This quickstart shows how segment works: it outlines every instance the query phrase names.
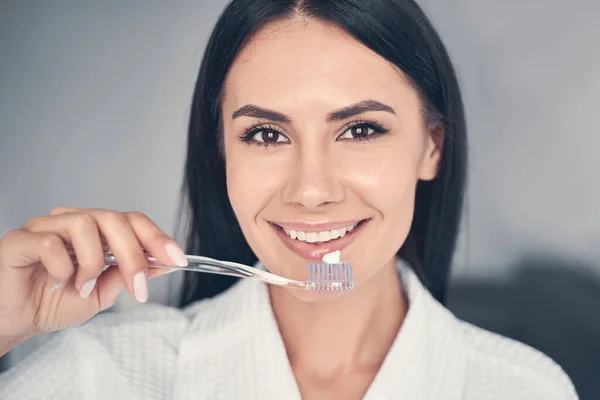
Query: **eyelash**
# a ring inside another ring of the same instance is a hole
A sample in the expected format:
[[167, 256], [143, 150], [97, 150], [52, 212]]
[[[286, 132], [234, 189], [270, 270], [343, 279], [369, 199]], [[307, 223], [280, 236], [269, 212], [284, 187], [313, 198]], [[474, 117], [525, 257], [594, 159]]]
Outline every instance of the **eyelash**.
[[280, 135], [285, 136], [285, 133], [278, 127], [273, 125], [267, 124], [261, 124], [245, 129], [243, 134], [239, 138], [240, 140], [249, 144], [263, 147], [276, 146], [287, 143], [278, 143], [260, 142], [253, 139], [254, 136], [262, 131], [272, 131]]
[[[338, 136], [341, 136], [351, 129], [359, 127], [373, 130], [373, 132], [367, 136], [360, 138], [343, 139], [343, 141], [354, 142], [366, 142], [375, 140], [390, 131], [380, 124], [372, 120], [364, 119], [358, 120], [348, 124], [344, 127], [342, 133]], [[255, 135], [263, 131], [272, 131], [287, 138], [286, 134], [278, 127], [270, 124], [261, 124], [245, 129], [243, 134], [238, 138], [243, 142], [253, 145], [265, 147], [276, 146], [290, 143], [288, 142], [284, 142], [280, 143], [276, 142], [260, 142], [253, 139]]]

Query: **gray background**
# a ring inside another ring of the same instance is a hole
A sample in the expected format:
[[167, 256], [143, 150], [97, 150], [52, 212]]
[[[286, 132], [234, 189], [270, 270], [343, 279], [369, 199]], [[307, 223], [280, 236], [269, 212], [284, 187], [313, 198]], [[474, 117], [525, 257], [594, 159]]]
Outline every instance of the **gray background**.
[[[531, 344], [559, 361], [575, 381], [582, 398], [600, 397], [600, 389], [593, 379], [600, 374], [600, 323], [597, 310], [600, 303], [600, 186], [595, 182], [600, 168], [600, 134], [595, 114], [600, 105], [600, 1], [517, 0], [421, 0], [448, 47], [462, 83], [469, 122], [471, 165], [466, 217], [454, 268], [450, 307], [463, 318]], [[23, 223], [31, 216], [45, 213], [57, 205], [143, 211], [168, 232], [173, 232], [184, 158], [187, 117], [194, 82], [207, 36], [226, 1], [168, 1], [146, 0], [78, 1], [0, 0], [0, 234]], [[165, 302], [173, 291], [167, 281], [176, 275], [151, 282], [151, 299]], [[28, 342], [11, 352], [9, 360], [15, 362], [38, 345], [42, 338]], [[135, 306], [129, 297], [123, 294], [118, 307]]]

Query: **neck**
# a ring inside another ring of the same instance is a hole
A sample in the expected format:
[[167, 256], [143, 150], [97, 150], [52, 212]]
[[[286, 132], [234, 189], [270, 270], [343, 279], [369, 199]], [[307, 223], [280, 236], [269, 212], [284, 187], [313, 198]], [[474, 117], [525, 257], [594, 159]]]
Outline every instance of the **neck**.
[[403, 297], [394, 259], [376, 274], [350, 292], [330, 301], [306, 302], [295, 297], [286, 289], [271, 286], [270, 291], [273, 310], [293, 369], [307, 371], [319, 378], [332, 379], [354, 371], [377, 371], [381, 365], [395, 338], [406, 315], [407, 305]]

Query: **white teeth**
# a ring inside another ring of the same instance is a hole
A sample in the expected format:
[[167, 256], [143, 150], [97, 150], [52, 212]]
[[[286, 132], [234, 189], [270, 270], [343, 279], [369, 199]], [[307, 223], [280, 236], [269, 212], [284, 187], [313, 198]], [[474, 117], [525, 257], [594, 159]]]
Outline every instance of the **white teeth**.
[[331, 238], [331, 236], [330, 231], [323, 231], [325, 232], [320, 232], [318, 235], [318, 241], [321, 242], [325, 242], [330, 240]]
[[328, 231], [316, 232], [305, 232], [287, 229], [283, 229], [290, 238], [311, 243], [315, 243], [319, 242], [322, 243], [337, 239], [345, 236], [347, 232], [351, 232], [357, 225], [350, 225], [350, 226], [338, 229]]
[[317, 242], [318, 238], [318, 233], [313, 232], [309, 232], [307, 233], [306, 234], [306, 241], [309, 243], [313, 243]]

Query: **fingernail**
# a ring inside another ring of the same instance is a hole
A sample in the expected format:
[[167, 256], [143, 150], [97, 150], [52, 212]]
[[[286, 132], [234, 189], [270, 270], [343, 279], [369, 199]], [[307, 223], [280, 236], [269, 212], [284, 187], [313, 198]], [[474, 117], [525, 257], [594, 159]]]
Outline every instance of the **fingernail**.
[[80, 294], [81, 298], [86, 299], [90, 295], [94, 288], [97, 280], [96, 278], [89, 280], [84, 283], [80, 291]]
[[134, 277], [133, 282], [134, 296], [138, 302], [143, 303], [147, 301], [148, 297], [148, 287], [146, 274], [142, 271], [137, 273]]
[[169, 256], [176, 266], [183, 267], [188, 266], [188, 262], [186, 257], [184, 253], [181, 248], [177, 245], [172, 243], [168, 243], [165, 248], [167, 255]]

